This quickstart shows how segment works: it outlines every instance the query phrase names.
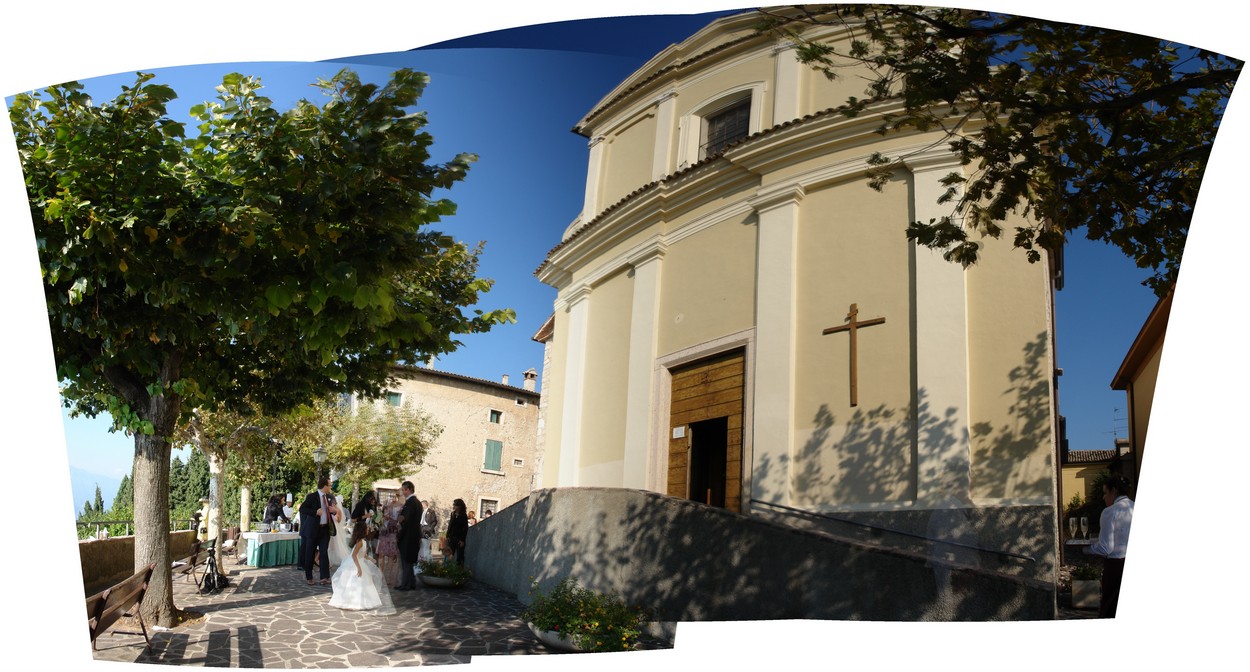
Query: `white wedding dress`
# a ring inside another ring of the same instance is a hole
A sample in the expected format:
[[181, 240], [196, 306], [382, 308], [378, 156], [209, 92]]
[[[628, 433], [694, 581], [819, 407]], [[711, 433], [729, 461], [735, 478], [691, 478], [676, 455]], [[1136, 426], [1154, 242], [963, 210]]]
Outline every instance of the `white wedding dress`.
[[331, 569], [342, 566], [345, 561], [350, 565], [350, 550], [348, 547], [348, 542], [351, 532], [348, 525], [343, 524], [332, 517], [331, 524], [335, 526], [336, 530], [335, 534], [331, 536], [329, 544], [329, 551], [328, 556]]
[[[329, 604], [340, 609], [351, 610], [370, 610], [379, 615], [388, 615], [397, 613], [381, 570], [367, 558], [363, 539], [357, 543], [358, 554], [355, 562], [349, 554], [332, 577], [332, 595]], [[360, 576], [357, 576], [357, 563], [359, 563]]]

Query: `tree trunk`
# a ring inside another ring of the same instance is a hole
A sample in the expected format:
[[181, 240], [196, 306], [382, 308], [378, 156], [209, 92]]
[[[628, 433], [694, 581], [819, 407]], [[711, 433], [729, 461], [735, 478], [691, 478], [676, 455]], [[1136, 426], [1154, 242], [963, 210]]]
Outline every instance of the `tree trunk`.
[[176, 394], [152, 396], [148, 404], [148, 420], [154, 425], [153, 435], [135, 434], [134, 476], [133, 481], [134, 495], [135, 543], [134, 559], [136, 572], [152, 563], [156, 564], [142, 607], [143, 619], [150, 625], [174, 627], [176, 609], [173, 601], [170, 562], [169, 470], [171, 449], [168, 439], [174, 431], [181, 401]]
[[251, 487], [246, 485], [240, 486], [240, 510], [239, 514], [240, 520], [240, 532], [245, 532], [250, 531]]
[[225, 573], [221, 546], [223, 538], [224, 506], [223, 471], [225, 457], [216, 450], [204, 451], [207, 459], [210, 477], [209, 486], [209, 510], [207, 518], [207, 532], [209, 541], [214, 543], [216, 563], [219, 572]]

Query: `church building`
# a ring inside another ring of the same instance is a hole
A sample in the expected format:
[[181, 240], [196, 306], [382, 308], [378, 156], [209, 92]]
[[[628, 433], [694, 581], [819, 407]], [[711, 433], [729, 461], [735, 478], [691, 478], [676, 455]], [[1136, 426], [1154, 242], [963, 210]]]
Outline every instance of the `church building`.
[[[945, 175], [964, 170], [939, 132], [878, 135], [875, 130], [894, 103], [881, 103], [853, 119], [832, 110], [851, 96], [863, 96], [864, 80], [850, 72], [833, 82], [797, 60], [790, 44], [755, 32], [757, 14], [722, 17], [681, 43], [666, 48], [609, 92], [574, 127], [590, 144], [584, 207], [535, 273], [558, 291], [553, 318], [537, 337], [546, 343], [541, 487], [597, 486], [651, 491], [786, 524], [842, 533], [866, 529], [924, 537], [934, 511], [960, 510], [972, 529], [968, 545], [1029, 558], [1021, 573], [1043, 580], [1054, 571], [1057, 426], [1052, 297], [1059, 264], [1053, 257], [1032, 265], [1007, 237], [982, 241], [981, 261], [967, 269], [907, 240], [907, 223], [950, 215], [953, 204], [938, 204]], [[905, 161], [880, 193], [869, 188], [865, 174], [874, 151]]]

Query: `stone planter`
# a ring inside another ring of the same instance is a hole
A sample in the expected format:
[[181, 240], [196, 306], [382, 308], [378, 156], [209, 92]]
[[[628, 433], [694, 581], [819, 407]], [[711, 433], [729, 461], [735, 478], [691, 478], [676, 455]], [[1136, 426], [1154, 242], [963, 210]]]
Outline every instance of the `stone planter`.
[[458, 588], [461, 584], [457, 584], [453, 579], [442, 577], [431, 576], [424, 574], [419, 574], [418, 577], [421, 582], [428, 586], [442, 588]]
[[1072, 606], [1075, 608], [1098, 609], [1100, 605], [1100, 581], [1096, 580], [1078, 580], [1074, 579], [1071, 581], [1072, 589]]
[[536, 638], [546, 647], [551, 650], [559, 652], [585, 652], [575, 642], [564, 635], [555, 631], [541, 630], [537, 628], [531, 623], [527, 623], [527, 625]]

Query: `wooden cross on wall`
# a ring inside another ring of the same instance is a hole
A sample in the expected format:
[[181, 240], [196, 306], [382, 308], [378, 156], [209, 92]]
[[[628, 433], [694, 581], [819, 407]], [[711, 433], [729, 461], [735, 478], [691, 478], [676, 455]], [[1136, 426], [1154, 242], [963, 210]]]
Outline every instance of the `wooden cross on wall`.
[[861, 321], [857, 321], [858, 311], [857, 304], [852, 302], [847, 315], [848, 324], [827, 328], [822, 331], [823, 335], [844, 331], [848, 331], [850, 340], [849, 354], [850, 358], [850, 403], [852, 407], [857, 406], [857, 328], [885, 323], [885, 317], [879, 317]]

